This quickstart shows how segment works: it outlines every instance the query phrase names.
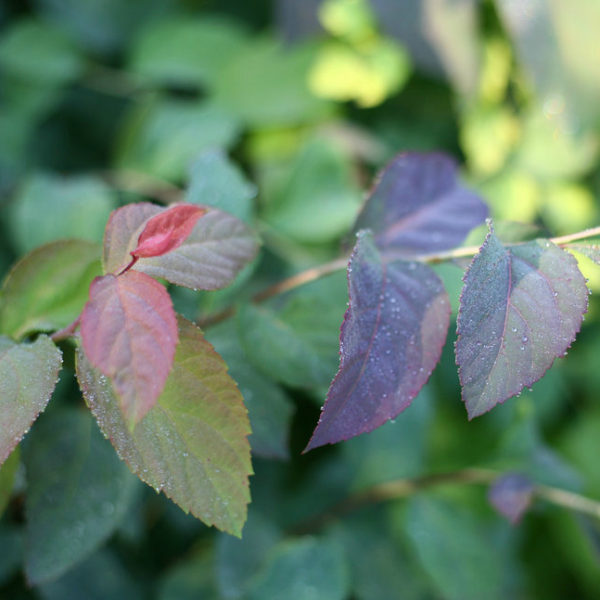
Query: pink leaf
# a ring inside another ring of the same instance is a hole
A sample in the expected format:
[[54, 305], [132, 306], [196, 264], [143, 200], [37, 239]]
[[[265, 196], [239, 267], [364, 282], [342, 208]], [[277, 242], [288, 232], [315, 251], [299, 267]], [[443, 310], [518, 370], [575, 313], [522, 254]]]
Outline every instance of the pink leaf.
[[110, 275], [95, 278], [90, 287], [90, 299], [84, 308], [81, 319], [81, 331], [84, 352], [92, 364], [112, 381], [126, 419], [133, 425], [140, 421], [154, 405], [163, 388], [172, 366], [178, 337], [176, 320], [170, 297], [163, 286], [147, 275], [134, 271], [129, 271], [118, 277]]
[[139, 258], [161, 256], [180, 246], [190, 234], [199, 218], [207, 211], [203, 208], [192, 204], [177, 204], [149, 219], [139, 237], [137, 247], [131, 252], [132, 256]]

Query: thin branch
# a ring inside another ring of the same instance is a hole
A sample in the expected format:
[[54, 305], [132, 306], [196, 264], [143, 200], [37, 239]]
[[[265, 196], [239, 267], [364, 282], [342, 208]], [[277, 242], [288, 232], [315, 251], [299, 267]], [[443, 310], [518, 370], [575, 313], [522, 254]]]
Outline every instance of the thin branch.
[[73, 336], [76, 330], [80, 323], [81, 314], [74, 321], [62, 329], [54, 332], [50, 335], [50, 339], [54, 342], [62, 341], [68, 338]]
[[553, 238], [552, 237], [550, 241], [557, 245], [563, 245], [575, 241], [592, 237], [600, 236], [600, 226], [597, 227], [591, 228], [575, 233]]
[[[495, 470], [476, 468], [469, 468], [451, 472], [439, 473], [413, 478], [396, 480], [376, 485], [366, 490], [351, 495], [331, 508], [294, 528], [295, 533], [311, 533], [321, 529], [329, 523], [363, 507], [383, 502], [404, 499], [424, 490], [444, 485], [468, 484], [483, 485], [490, 485], [504, 473]], [[600, 520], [600, 502], [596, 500], [562, 489], [543, 485], [535, 485], [534, 490], [534, 496], [557, 506], [592, 516]]]

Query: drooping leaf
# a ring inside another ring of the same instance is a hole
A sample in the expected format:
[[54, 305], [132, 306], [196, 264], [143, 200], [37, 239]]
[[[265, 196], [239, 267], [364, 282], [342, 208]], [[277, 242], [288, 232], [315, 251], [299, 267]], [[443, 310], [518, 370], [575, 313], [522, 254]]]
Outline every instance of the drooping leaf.
[[594, 262], [600, 266], [600, 245], [596, 244], [588, 244], [580, 242], [581, 243], [572, 243], [567, 245], [566, 248], [580, 253], [589, 258]]
[[282, 388], [266, 375], [260, 372], [254, 367], [242, 345], [234, 323], [231, 319], [208, 329], [206, 338], [223, 358], [228, 366], [229, 372], [239, 387], [248, 411], [252, 433], [248, 439], [254, 455], [284, 459], [289, 455], [288, 447], [290, 423], [294, 409], [293, 404]]
[[163, 388], [172, 365], [177, 343], [177, 326], [170, 296], [163, 286], [147, 275], [131, 270], [118, 277], [111, 274], [96, 278], [90, 286], [90, 300], [85, 306], [81, 316], [81, 332], [83, 348], [91, 363], [112, 381], [119, 399], [126, 420], [132, 424], [139, 422], [154, 405]]
[[192, 204], [181, 203], [170, 207], [151, 218], [146, 222], [138, 240], [136, 248], [131, 252], [132, 256], [139, 258], [149, 258], [163, 255], [179, 247], [190, 234], [199, 218], [207, 211], [203, 208]]
[[146, 222], [153, 217], [161, 213], [164, 208], [150, 203], [142, 202], [129, 204], [119, 208], [111, 213], [106, 226], [104, 234], [103, 269], [104, 273], [117, 273], [130, 262], [131, 257], [130, 253], [134, 248]]
[[281, 598], [293, 598], [297, 600], [311, 600], [317, 598], [326, 598], [330, 600], [343, 600], [348, 597], [350, 585], [350, 570], [343, 551], [339, 545], [329, 540], [319, 540], [315, 538], [306, 537], [282, 542], [275, 547], [267, 563], [258, 574], [247, 596], [249, 600], [275, 600]]
[[529, 507], [533, 499], [534, 485], [530, 478], [518, 473], [509, 473], [498, 478], [489, 489], [488, 496], [490, 502], [498, 512], [508, 519], [513, 525], [518, 522]]
[[0, 330], [18, 340], [31, 332], [58, 330], [68, 325], [79, 315], [87, 299], [89, 286], [93, 278], [100, 274], [100, 247], [96, 244], [80, 240], [66, 240], [47, 244], [33, 251], [18, 262], [11, 270], [4, 282], [0, 298]]
[[200, 154], [191, 166], [189, 186], [186, 192], [185, 201], [196, 204], [207, 205], [228, 212], [246, 223], [250, 222], [252, 213], [252, 199], [257, 195], [257, 188], [245, 178], [241, 171], [227, 156], [222, 150], [210, 149]]
[[172, 370], [157, 403], [134, 429], [130, 430], [124, 420], [114, 393], [108, 381], [95, 370], [82, 352], [77, 353], [77, 375], [86, 400], [105, 435], [109, 436], [119, 455], [139, 478], [156, 489], [161, 490], [182, 508], [208, 524], [239, 536], [246, 516], [246, 506], [249, 501], [248, 477], [251, 473], [250, 448], [246, 437], [250, 432], [247, 413], [236, 385], [228, 375], [225, 364], [195, 325], [179, 317], [179, 341]]
[[396, 416], [409, 405], [427, 380], [438, 361], [446, 338], [451, 304], [440, 280], [428, 266], [414, 262], [399, 261], [386, 263], [378, 251], [371, 233], [361, 232], [348, 266], [348, 282], [350, 303], [342, 325], [340, 339], [340, 368], [332, 383], [317, 427], [308, 445], [307, 450], [329, 443], [334, 443], [374, 429]]
[[24, 254], [43, 244], [61, 239], [83, 239], [98, 243], [101, 240], [104, 226], [111, 211], [115, 206], [115, 198], [109, 187], [100, 179], [89, 176], [64, 177], [52, 174], [36, 173], [26, 179], [7, 211], [10, 237], [19, 253]]
[[459, 245], [471, 229], [484, 221], [488, 213], [487, 207], [477, 195], [463, 187], [457, 178], [457, 167], [453, 160], [442, 154], [405, 153], [399, 155], [389, 163], [379, 176], [355, 224], [354, 232], [368, 228], [373, 231], [377, 246], [383, 253], [390, 252], [404, 256], [410, 256], [450, 249]]
[[[243, 266], [252, 260], [258, 248], [257, 239], [246, 225], [233, 216], [215, 209], [210, 209], [198, 221], [190, 234], [179, 247], [165, 255], [151, 258], [142, 258], [134, 265], [133, 269], [155, 277], [163, 278], [172, 283], [195, 289], [215, 290], [227, 286]], [[104, 272], [116, 272], [130, 262], [130, 254], [134, 249], [147, 220], [165, 209], [146, 203], [127, 205], [113, 213], [106, 229], [104, 244]]]
[[4, 462], [14, 448], [20, 441], [42, 410], [46, 407], [58, 379], [58, 373], [62, 364], [62, 353], [46, 335], [40, 335], [35, 342], [18, 344], [8, 338], [0, 336], [0, 465]]
[[36, 426], [24, 454], [28, 480], [28, 489], [26, 499], [26, 571], [29, 582], [34, 584], [55, 579], [77, 563], [87, 558], [112, 532], [126, 514], [137, 481], [119, 459], [110, 444], [102, 436], [88, 411], [74, 410], [63, 410], [43, 417]]
[[588, 302], [588, 292], [584, 280], [573, 257], [547, 240], [539, 240], [505, 248], [491, 231], [465, 276], [457, 327], [456, 360], [459, 370], [463, 398], [470, 418], [481, 415], [540, 379], [556, 358], [564, 354], [578, 333]]

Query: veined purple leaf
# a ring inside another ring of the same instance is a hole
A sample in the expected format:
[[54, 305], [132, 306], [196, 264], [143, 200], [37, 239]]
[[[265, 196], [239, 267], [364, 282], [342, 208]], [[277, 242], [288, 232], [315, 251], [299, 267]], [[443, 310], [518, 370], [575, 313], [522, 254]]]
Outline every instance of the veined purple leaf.
[[407, 153], [398, 155], [381, 172], [354, 226], [354, 232], [367, 228], [373, 231], [377, 247], [384, 253], [392, 251], [398, 255], [412, 256], [454, 248], [462, 242], [470, 230], [484, 221], [488, 214], [487, 206], [476, 194], [463, 187], [457, 178], [457, 167], [452, 159], [442, 154]]
[[490, 502], [498, 512], [508, 519], [512, 524], [516, 524], [530, 506], [533, 499], [534, 489], [534, 484], [527, 476], [516, 473], [509, 473], [496, 479], [490, 488], [488, 494], [488, 498]]
[[480, 415], [539, 380], [556, 358], [565, 354], [579, 330], [588, 302], [588, 291], [575, 259], [569, 254], [547, 240], [539, 240], [505, 248], [491, 230], [465, 276], [457, 327], [456, 360], [459, 370], [463, 398], [470, 418]]
[[308, 445], [307, 450], [329, 443], [334, 443], [372, 430], [393, 418], [409, 406], [429, 377], [438, 360], [446, 338], [450, 312], [449, 299], [438, 276], [427, 266], [416, 262], [399, 261], [386, 263], [379, 252], [370, 232], [361, 232], [348, 266], [349, 305], [341, 329], [339, 370], [331, 385], [318, 425]]

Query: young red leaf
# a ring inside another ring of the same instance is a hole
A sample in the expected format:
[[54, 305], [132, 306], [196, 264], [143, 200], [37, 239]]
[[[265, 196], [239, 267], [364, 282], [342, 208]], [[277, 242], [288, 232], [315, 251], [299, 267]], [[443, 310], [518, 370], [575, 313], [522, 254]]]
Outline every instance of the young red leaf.
[[177, 204], [149, 219], [139, 237], [137, 246], [131, 253], [133, 257], [144, 258], [160, 256], [169, 252], [180, 246], [190, 234], [199, 218], [206, 213], [205, 209], [193, 204]]
[[92, 364], [112, 381], [126, 419], [133, 424], [139, 422], [155, 403], [162, 390], [173, 363], [173, 359], [178, 338], [176, 320], [169, 294], [162, 285], [147, 275], [134, 271], [129, 271], [118, 277], [110, 275], [96, 278], [90, 286], [90, 299], [84, 308], [81, 318], [81, 331], [84, 352]]
[[354, 231], [372, 229], [377, 247], [384, 253], [391, 252], [407, 257], [454, 248], [461, 243], [470, 230], [484, 221], [488, 213], [486, 205], [476, 194], [463, 187], [457, 177], [457, 167], [452, 159], [440, 153], [423, 154], [419, 153], [403, 153], [394, 158], [380, 174], [355, 224]]
[[341, 328], [340, 345], [341, 360], [339, 370], [330, 387], [319, 423], [308, 445], [307, 450], [329, 443], [334, 443], [372, 430], [393, 418], [409, 406], [427, 380], [438, 361], [446, 338], [450, 313], [450, 304], [442, 283], [430, 267], [416, 262], [398, 261], [387, 263], [383, 260], [370, 233], [361, 232], [348, 266], [348, 282], [350, 303]]
[[475, 257], [465, 276], [457, 324], [456, 361], [458, 366], [463, 398], [470, 418], [481, 415], [540, 379], [556, 358], [564, 355], [578, 332], [588, 303], [588, 291], [583, 277], [573, 256], [546, 240], [538, 240], [505, 248], [491, 230], [480, 251]]

